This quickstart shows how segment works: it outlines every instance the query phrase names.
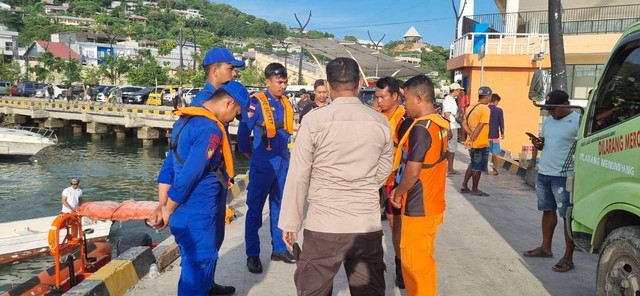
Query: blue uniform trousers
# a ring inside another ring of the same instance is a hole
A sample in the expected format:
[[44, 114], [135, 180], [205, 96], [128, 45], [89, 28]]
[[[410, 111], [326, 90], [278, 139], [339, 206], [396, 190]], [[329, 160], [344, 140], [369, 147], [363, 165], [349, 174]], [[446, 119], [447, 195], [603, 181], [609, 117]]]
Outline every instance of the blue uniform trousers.
[[282, 231], [278, 227], [278, 223], [284, 185], [288, 168], [288, 161], [282, 161], [280, 170], [255, 166], [250, 166], [247, 199], [248, 210], [246, 215], [245, 230], [246, 253], [248, 257], [258, 257], [260, 253], [260, 242], [258, 232], [262, 225], [262, 212], [268, 195], [269, 197], [270, 221], [272, 252], [284, 252], [287, 250], [282, 238]]
[[208, 295], [208, 290], [213, 287], [215, 270], [218, 257], [218, 251], [224, 239], [224, 220], [225, 206], [223, 205], [217, 213], [207, 214], [194, 214], [177, 210], [171, 215], [169, 223], [171, 231], [181, 251], [181, 273], [178, 285], [178, 295]]

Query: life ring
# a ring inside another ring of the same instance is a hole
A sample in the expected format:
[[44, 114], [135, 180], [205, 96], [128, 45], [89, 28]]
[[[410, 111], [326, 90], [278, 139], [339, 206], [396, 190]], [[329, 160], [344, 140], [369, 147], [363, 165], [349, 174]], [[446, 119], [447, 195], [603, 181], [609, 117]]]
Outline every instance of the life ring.
[[[67, 218], [68, 214], [61, 214], [56, 217], [52, 223], [48, 235], [48, 243], [50, 250], [50, 254], [55, 255], [56, 252], [58, 252], [58, 246], [62, 245], [68, 242], [69, 238], [78, 237], [78, 222], [76, 217], [71, 217]], [[59, 231], [63, 228], [67, 230], [66, 234], [64, 239], [56, 244], [57, 237], [55, 236], [59, 235]]]

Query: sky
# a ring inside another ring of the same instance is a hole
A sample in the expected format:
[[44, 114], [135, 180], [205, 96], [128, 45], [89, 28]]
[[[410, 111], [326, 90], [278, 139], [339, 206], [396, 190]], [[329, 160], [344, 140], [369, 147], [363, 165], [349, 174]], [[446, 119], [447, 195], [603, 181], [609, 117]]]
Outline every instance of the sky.
[[[306, 29], [316, 30], [330, 33], [341, 39], [345, 36], [352, 35], [364, 40], [370, 40], [367, 33], [368, 29], [375, 42], [384, 36], [382, 43], [387, 43], [394, 40], [401, 40], [403, 36], [410, 27], [414, 26], [423, 38], [423, 42], [448, 48], [454, 37], [455, 19], [450, 0], [314, 0], [214, 0], [215, 3], [226, 3], [237, 8], [241, 11], [265, 19], [270, 22], [277, 21], [285, 24], [289, 27], [299, 27], [294, 15], [295, 12], [302, 22], [306, 20], [311, 9], [312, 17]], [[474, 14], [498, 13], [494, 0], [476, 0], [475, 5]]]

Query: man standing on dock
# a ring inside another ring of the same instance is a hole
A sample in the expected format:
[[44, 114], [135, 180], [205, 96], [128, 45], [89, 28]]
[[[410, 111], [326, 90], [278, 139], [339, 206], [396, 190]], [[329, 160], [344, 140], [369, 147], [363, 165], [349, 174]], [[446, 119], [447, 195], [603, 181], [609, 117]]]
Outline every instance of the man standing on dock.
[[[250, 156], [250, 163], [248, 191], [246, 203], [248, 207], [245, 226], [245, 239], [248, 270], [252, 273], [261, 274], [263, 269], [260, 257], [260, 241], [258, 232], [262, 225], [262, 213], [268, 195], [269, 199], [270, 223], [272, 246], [271, 260], [289, 263], [296, 263], [293, 255], [288, 251], [282, 239], [282, 231], [278, 226], [278, 222], [285, 180], [289, 166], [289, 145], [293, 131], [293, 108], [285, 94], [288, 81], [287, 69], [281, 64], [277, 63], [270, 63], [265, 69], [264, 73], [267, 87], [266, 91], [257, 93], [252, 96], [247, 112], [247, 118], [243, 118], [238, 129], [238, 150]], [[253, 131], [253, 142], [249, 137]]]

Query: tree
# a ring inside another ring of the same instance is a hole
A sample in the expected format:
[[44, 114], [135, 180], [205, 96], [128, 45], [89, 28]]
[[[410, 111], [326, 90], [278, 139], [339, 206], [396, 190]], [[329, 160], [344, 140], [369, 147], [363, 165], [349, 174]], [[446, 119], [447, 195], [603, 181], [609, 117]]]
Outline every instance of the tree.
[[1, 12], [0, 10], [0, 23], [3, 23], [7, 28], [12, 29], [18, 31], [22, 31], [24, 24], [22, 17], [20, 15], [10, 11], [6, 11], [2, 10]]
[[17, 82], [20, 80], [21, 72], [19, 63], [17, 61], [13, 61], [9, 63], [5, 62], [4, 59], [0, 59], [0, 79], [5, 81], [12, 82]]
[[135, 85], [155, 85], [157, 80], [157, 84], [165, 84], [170, 81], [168, 74], [168, 68], [160, 66], [151, 51], [147, 49], [137, 51], [138, 54], [136, 58], [132, 60], [130, 67], [128, 70], [126, 75], [129, 82]]
[[344, 41], [357, 42], [358, 40], [355, 36], [349, 35], [343, 37]]
[[103, 72], [100, 67], [86, 67], [85, 66], [83, 75], [81, 80], [84, 85], [95, 85], [100, 83], [102, 79], [103, 75]]
[[456, 21], [455, 30], [455, 35], [454, 33], [455, 39], [458, 39], [460, 37], [458, 33], [459, 27], [459, 22], [465, 9], [467, 2], [466, 0], [464, 0], [464, 1], [461, 8], [458, 10], [455, 4], [455, 0], [451, 0], [451, 2]]
[[119, 82], [120, 78], [123, 74], [128, 73], [131, 68], [132, 62], [131, 58], [127, 56], [122, 56], [108, 55], [102, 58], [102, 64], [100, 64], [100, 68], [104, 76], [110, 79], [111, 83], [115, 85]]
[[440, 78], [444, 78], [448, 77], [447, 72], [447, 67], [446, 62], [449, 56], [449, 52], [440, 46], [432, 46], [430, 51], [423, 49], [421, 53], [421, 65], [422, 67], [431, 71], [437, 71]]
[[265, 80], [261, 69], [254, 65], [249, 65], [239, 70], [239, 81], [247, 86], [265, 86]]

